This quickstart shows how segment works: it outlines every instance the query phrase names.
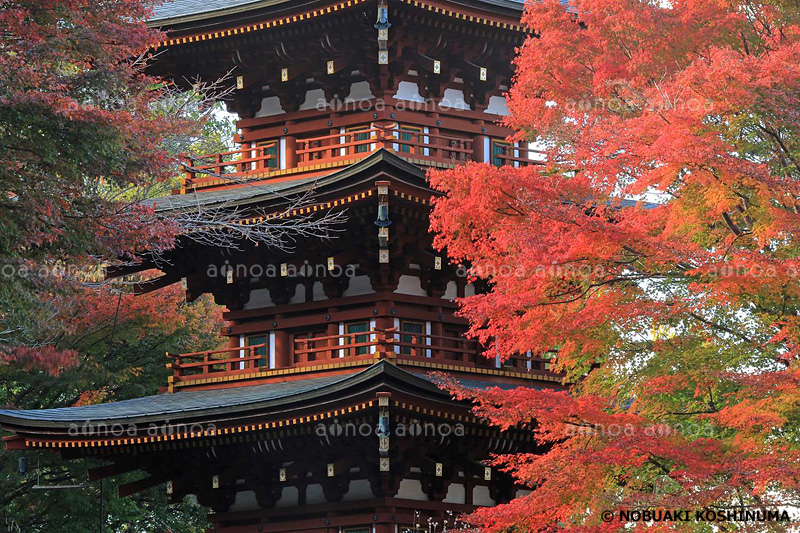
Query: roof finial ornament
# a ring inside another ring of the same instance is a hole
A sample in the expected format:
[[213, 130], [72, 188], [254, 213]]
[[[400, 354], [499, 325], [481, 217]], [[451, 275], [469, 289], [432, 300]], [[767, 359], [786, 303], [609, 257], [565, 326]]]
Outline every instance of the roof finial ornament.
[[384, 29], [388, 30], [391, 25], [388, 21], [388, 8], [384, 0], [380, 0], [378, 11], [378, 15], [376, 23], [375, 28], [379, 29]]
[[380, 0], [378, 8], [378, 14], [376, 23], [374, 26], [378, 31], [378, 64], [388, 64], [388, 32], [391, 25], [388, 20], [388, 8], [384, 0]]

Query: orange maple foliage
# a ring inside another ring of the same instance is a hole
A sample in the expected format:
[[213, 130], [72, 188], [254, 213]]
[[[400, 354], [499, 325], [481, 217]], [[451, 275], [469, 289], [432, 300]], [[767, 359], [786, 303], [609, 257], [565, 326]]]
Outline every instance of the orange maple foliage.
[[[0, 346], [0, 363], [16, 365], [54, 375], [81, 364], [80, 348], [98, 336], [109, 337], [112, 329], [119, 335], [133, 336], [132, 341], [140, 341], [147, 336], [171, 336], [180, 331], [184, 344], [193, 345], [222, 324], [222, 308], [213, 304], [209, 298], [204, 298], [190, 305], [185, 303], [185, 296], [180, 286], [176, 284], [144, 295], [135, 295], [126, 285], [113, 284], [94, 286], [65, 279], [49, 278], [40, 292], [42, 309], [36, 314], [48, 316], [47, 320], [38, 322], [36, 328], [29, 334], [51, 341], [33, 346]], [[79, 402], [90, 403], [90, 399], [102, 400], [102, 391], [89, 391]]]
[[155, 331], [166, 335], [186, 321], [176, 288], [135, 299], [128, 286], [120, 287], [123, 297], [99, 284], [101, 276], [76, 279], [99, 263], [136, 260], [143, 251], [159, 252], [172, 248], [180, 229], [175, 222], [156, 214], [149, 197], [168, 188], [175, 175], [177, 151], [199, 132], [203, 122], [169, 82], [145, 73], [147, 51], [163, 39], [163, 33], [146, 25], [153, 3], [141, 0], [118, 0], [110, 3], [87, 0], [21, 0], [3, 4], [0, 13], [0, 162], [0, 361], [57, 374], [86, 357], [80, 350], [80, 339], [109, 326], [115, 317], [123, 323], [141, 322], [142, 332]]
[[496, 461], [534, 491], [506, 505], [479, 511], [470, 518], [485, 531], [566, 529], [608, 531], [629, 527], [694, 528], [699, 524], [602, 522], [602, 510], [636, 509], [771, 508], [797, 502], [799, 472], [800, 357], [800, 252], [794, 231], [800, 226], [800, 75], [800, 7], [792, 2], [584, 0], [529, 2], [522, 21], [537, 32], [520, 49], [506, 123], [517, 131], [515, 141], [537, 141], [547, 154], [546, 165], [521, 168], [473, 164], [431, 174], [431, 183], [447, 195], [435, 203], [432, 226], [437, 242], [454, 261], [469, 264], [473, 276], [489, 280], [489, 292], [462, 300], [462, 312], [490, 354], [556, 353], [553, 363], [570, 387], [568, 392], [529, 389], [468, 393], [449, 383], [456, 394], [474, 399], [477, 412], [502, 426], [531, 422], [546, 454], [497, 456]]

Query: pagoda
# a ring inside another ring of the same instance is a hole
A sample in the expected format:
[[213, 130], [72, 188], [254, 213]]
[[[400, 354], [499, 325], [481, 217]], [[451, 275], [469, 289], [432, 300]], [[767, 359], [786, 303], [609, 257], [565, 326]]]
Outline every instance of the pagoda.
[[[506, 109], [504, 95], [512, 79], [512, 57], [529, 32], [520, 23], [522, 4], [508, 0], [174, 0], [156, 8], [150, 25], [166, 31], [152, 71], [186, 85], [197, 79], [227, 78], [234, 89], [227, 107], [239, 117], [235, 151], [186, 158], [180, 188], [154, 202], [157, 211], [180, 215], [203, 209], [228, 213], [242, 238], [233, 247], [181, 237], [180, 245], [166, 255], [107, 272], [111, 278], [156, 268], [163, 274], [135, 290], [146, 292], [180, 282], [189, 302], [208, 292], [225, 308], [224, 348], [200, 353], [168, 354], [165, 363], [172, 373], [163, 394], [113, 403], [57, 409], [0, 411], [8, 449], [54, 451], [65, 459], [94, 458], [102, 464], [89, 472], [92, 480], [139, 471], [138, 480], [119, 486], [122, 497], [159, 485], [177, 501], [190, 494], [209, 509], [214, 532], [404, 533], [452, 524], [455, 515], [509, 501], [528, 489], [486, 463], [493, 453], [539, 452], [528, 428], [501, 430], [472, 415], [470, 403], [455, 399], [437, 383], [445, 375], [469, 388], [562, 387], [545, 354], [522, 353], [488, 359], [478, 342], [466, 337], [467, 321], [457, 315], [457, 299], [483, 290], [433, 247], [428, 227], [433, 192], [426, 179], [427, 169], [448, 169], [469, 161], [518, 166], [542, 162], [528, 144], [507, 141], [511, 131], [498, 123]], [[330, 238], [299, 232], [285, 245], [269, 246], [246, 239], [249, 230], [268, 223], [278, 226], [331, 217]]]

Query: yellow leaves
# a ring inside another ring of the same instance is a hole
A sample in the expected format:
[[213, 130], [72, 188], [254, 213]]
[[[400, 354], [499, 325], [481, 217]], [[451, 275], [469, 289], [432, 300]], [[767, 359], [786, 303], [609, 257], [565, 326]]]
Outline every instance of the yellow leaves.
[[74, 404], [74, 406], [80, 406], [91, 405], [101, 403], [109, 396], [109, 390], [105, 387], [100, 389], [87, 391], [81, 394], [78, 399]]

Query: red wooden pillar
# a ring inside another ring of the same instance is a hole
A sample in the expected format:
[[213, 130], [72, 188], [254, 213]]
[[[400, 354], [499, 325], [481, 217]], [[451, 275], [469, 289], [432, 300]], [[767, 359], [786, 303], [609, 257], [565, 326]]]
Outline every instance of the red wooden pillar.
[[[440, 144], [439, 140], [436, 136], [440, 135], [440, 129], [437, 127], [430, 127], [428, 131], [430, 135], [428, 139], [429, 151], [430, 156], [436, 160], [443, 160], [444, 158], [443, 150], [439, 148]], [[440, 117], [439, 113], [431, 113], [430, 117], [437, 121]], [[421, 154], [425, 154], [423, 150]]]
[[[248, 354], [245, 347], [240, 350], [236, 351], [230, 351], [226, 353], [228, 359], [233, 359], [240, 356], [244, 355], [250, 355]], [[230, 336], [228, 339], [228, 348], [236, 348], [240, 347], [240, 343], [239, 336]], [[239, 363], [233, 362], [226, 365], [226, 370], [229, 371], [237, 370], [239, 367]]]
[[237, 335], [232, 335], [228, 337], [228, 347], [230, 348], [234, 348], [239, 346], [239, 336]]
[[[334, 158], [340, 156], [339, 151], [340, 137], [333, 137], [326, 142], [330, 145], [337, 147], [330, 150], [328, 158]], [[348, 142], [347, 134], [341, 134], [340, 128], [336, 127], [332, 127], [329, 131], [331, 135], [343, 135], [345, 139], [345, 142]], [[330, 116], [331, 121], [341, 116], [337, 113], [332, 113]], [[351, 149], [347, 149], [345, 154], [349, 154], [350, 150]], [[324, 143], [327, 141], [322, 141]]]
[[[484, 162], [485, 158], [484, 144], [485, 140], [485, 134], [474, 134], [472, 140], [473, 138], [472, 147], [472, 160], [478, 162]], [[477, 120], [473, 122], [478, 126], [482, 128], [486, 123], [482, 120]]]
[[297, 145], [297, 140], [295, 136], [286, 135], [285, 140], [285, 168], [288, 169], [296, 168], [298, 166]]
[[285, 136], [285, 168], [287, 169], [296, 168], [298, 164], [297, 147], [297, 137], [291, 134], [292, 130], [291, 126], [295, 124], [295, 121], [286, 121], [285, 125], [290, 133]]
[[[441, 321], [435, 321], [431, 323], [431, 334], [433, 338], [429, 339], [431, 346], [443, 346], [444, 340], [436, 337], [441, 337], [444, 335], [443, 324]], [[440, 350], [432, 350], [432, 357], [435, 359], [447, 359], [447, 352]], [[443, 312], [441, 307], [434, 308], [434, 313], [438, 316], [442, 316]]]
[[289, 332], [282, 330], [275, 330], [275, 364], [276, 368], [290, 368], [293, 364], [293, 349], [291, 336]]
[[389, 524], [381, 523], [376, 523], [375, 526], [375, 533], [394, 533], [394, 529], [393, 525]]
[[238, 162], [234, 167], [234, 172], [238, 172], [243, 173], [248, 171], [251, 167], [252, 163], [242, 162], [242, 160], [251, 159], [255, 150], [256, 152], [257, 150], [254, 145], [249, 147], [250, 143], [244, 143], [241, 148], [239, 155]]
[[376, 301], [376, 307], [381, 311], [375, 320], [375, 325], [376, 329], [388, 329], [394, 327], [394, 320], [391, 314], [391, 310], [394, 306], [394, 302], [390, 301]]
[[[339, 323], [332, 320], [333, 316], [340, 310], [337, 308], [328, 308], [328, 314], [331, 318], [327, 325], [326, 331], [326, 335], [334, 338], [329, 339], [327, 342], [329, 347], [339, 346]], [[327, 359], [333, 359], [339, 356], [337, 349], [332, 349], [327, 352]]]
[[[228, 348], [239, 348], [239, 337], [237, 334], [236, 336], [228, 337]], [[242, 348], [242, 350], [232, 351], [226, 353], [228, 359], [232, 359], [236, 357], [242, 357], [242, 351], [247, 348]], [[225, 365], [225, 369], [229, 371], [232, 370], [238, 370], [239, 364], [234, 362], [229, 364]]]

